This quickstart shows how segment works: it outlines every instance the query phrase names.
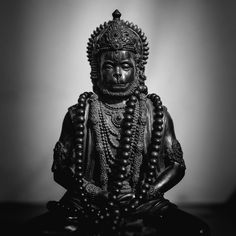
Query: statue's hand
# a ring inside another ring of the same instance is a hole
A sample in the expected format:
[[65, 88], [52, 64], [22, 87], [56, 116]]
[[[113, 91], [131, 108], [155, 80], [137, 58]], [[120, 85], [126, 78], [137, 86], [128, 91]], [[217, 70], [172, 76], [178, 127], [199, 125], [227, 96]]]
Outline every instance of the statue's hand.
[[136, 207], [135, 212], [134, 210], [134, 215], [152, 214], [157, 214], [161, 212], [170, 206], [170, 202], [166, 199], [162, 197], [163, 198], [157, 198], [157, 199], [146, 202]]
[[122, 195], [118, 196], [118, 200], [121, 205], [129, 205], [131, 201], [135, 198], [135, 194], [133, 193], [129, 193]]

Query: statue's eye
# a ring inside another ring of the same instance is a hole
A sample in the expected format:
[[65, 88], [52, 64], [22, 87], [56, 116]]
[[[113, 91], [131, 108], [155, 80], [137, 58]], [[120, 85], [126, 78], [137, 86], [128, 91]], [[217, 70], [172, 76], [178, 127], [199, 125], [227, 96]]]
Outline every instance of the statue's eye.
[[122, 68], [125, 70], [129, 70], [133, 67], [128, 63], [122, 63]]
[[103, 66], [104, 71], [105, 70], [109, 70], [113, 69], [113, 65], [109, 63], [105, 63]]

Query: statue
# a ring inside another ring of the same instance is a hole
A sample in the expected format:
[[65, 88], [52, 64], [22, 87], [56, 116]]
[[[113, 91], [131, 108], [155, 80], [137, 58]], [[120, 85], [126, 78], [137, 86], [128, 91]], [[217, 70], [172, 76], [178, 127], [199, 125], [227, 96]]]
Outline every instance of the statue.
[[183, 177], [185, 173], [185, 166], [182, 149], [175, 135], [173, 122], [167, 108], [163, 106], [160, 97], [155, 94], [149, 94], [145, 83], [146, 77], [144, 72], [149, 52], [148, 44], [144, 33], [135, 25], [120, 19], [121, 13], [117, 9], [113, 14], [113, 20], [100, 25], [93, 33], [88, 43], [88, 57], [91, 67], [91, 78], [93, 86], [93, 92], [85, 92], [80, 95], [77, 104], [70, 107], [64, 118], [61, 134], [54, 150], [54, 159], [52, 169], [55, 181], [66, 189], [65, 195], [58, 201], [51, 201], [46, 205], [49, 211], [34, 222], [41, 235], [50, 235], [50, 232], [58, 232], [58, 235], [152, 235], [209, 235], [209, 230], [206, 224], [196, 217], [182, 211], [174, 204], [164, 198], [164, 193], [177, 184]]

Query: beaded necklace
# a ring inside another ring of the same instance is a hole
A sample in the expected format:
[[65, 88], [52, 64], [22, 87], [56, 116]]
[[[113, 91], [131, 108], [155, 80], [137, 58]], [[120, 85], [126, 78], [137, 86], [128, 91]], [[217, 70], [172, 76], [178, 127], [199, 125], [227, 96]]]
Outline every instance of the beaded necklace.
[[[124, 119], [121, 125], [122, 131], [120, 145], [117, 151], [118, 158], [114, 159], [113, 167], [111, 171], [113, 179], [113, 186], [109, 194], [109, 200], [106, 207], [103, 209], [95, 209], [90, 203], [84, 186], [83, 185], [83, 142], [85, 125], [84, 124], [85, 120], [84, 115], [85, 115], [86, 101], [93, 93], [86, 92], [80, 95], [77, 106], [77, 112], [75, 126], [75, 144], [76, 162], [75, 173], [73, 178], [79, 192], [81, 203], [83, 206], [83, 210], [73, 209], [67, 209], [70, 213], [78, 216], [82, 214], [86, 218], [90, 217], [90, 218], [94, 219], [94, 224], [97, 225], [105, 220], [112, 224], [111, 229], [116, 232], [121, 219], [121, 216], [133, 210], [137, 204], [144, 202], [148, 191], [154, 182], [155, 170], [157, 166], [160, 153], [160, 148], [163, 131], [163, 110], [162, 103], [159, 96], [155, 94], [146, 95], [152, 102], [154, 106], [154, 120], [151, 138], [151, 142], [148, 153], [149, 160], [148, 161], [145, 178], [141, 187], [132, 204], [127, 208], [121, 209], [117, 200], [117, 196], [119, 195], [122, 185], [122, 181], [126, 178], [126, 166], [129, 165], [129, 161], [131, 153], [131, 140], [134, 117], [135, 105], [139, 98], [141, 93], [147, 94], [147, 88], [145, 85], [141, 85], [134, 92], [127, 101], [124, 115]], [[59, 202], [56, 203], [60, 205]]]

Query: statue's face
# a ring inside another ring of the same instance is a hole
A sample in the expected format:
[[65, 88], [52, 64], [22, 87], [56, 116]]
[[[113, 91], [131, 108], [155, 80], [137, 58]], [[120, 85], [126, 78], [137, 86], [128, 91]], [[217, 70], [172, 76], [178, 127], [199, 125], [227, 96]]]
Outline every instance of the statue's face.
[[103, 91], [108, 91], [106, 92], [114, 95], [119, 94], [119, 95], [123, 94], [127, 94], [132, 87], [134, 87], [135, 82], [136, 78], [135, 74], [136, 74], [135, 62], [133, 53], [126, 51], [107, 51], [102, 54], [100, 60], [100, 77], [97, 84], [99, 88]]

